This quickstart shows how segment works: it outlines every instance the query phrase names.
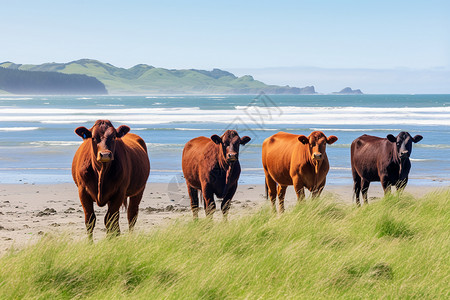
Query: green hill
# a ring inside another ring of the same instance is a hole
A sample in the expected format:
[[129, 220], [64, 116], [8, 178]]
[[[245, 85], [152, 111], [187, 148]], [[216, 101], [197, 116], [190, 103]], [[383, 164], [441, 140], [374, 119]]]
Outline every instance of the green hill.
[[6, 68], [0, 68], [0, 94], [9, 93], [13, 94], [34, 95], [38, 94], [53, 95], [84, 95], [88, 94], [90, 95], [107, 94], [104, 84], [95, 78], [93, 77], [80, 74], [66, 74], [54, 72], [38, 71], [30, 71]]
[[248, 75], [240, 77], [237, 77], [231, 73], [218, 69], [214, 69], [210, 71], [191, 69], [185, 69], [181, 70], [158, 68], [144, 64], [140, 64], [128, 69], [116, 67], [110, 64], [88, 59], [83, 59], [66, 63], [47, 63], [39, 65], [17, 64], [10, 62], [1, 63], [0, 67], [19, 70], [57, 72], [68, 74], [81, 74], [91, 76], [96, 78], [103, 83], [110, 94], [179, 94], [183, 93], [192, 94], [255, 94], [262, 91], [268, 94], [315, 94], [314, 87], [299, 88], [286, 86], [267, 85], [259, 81]]

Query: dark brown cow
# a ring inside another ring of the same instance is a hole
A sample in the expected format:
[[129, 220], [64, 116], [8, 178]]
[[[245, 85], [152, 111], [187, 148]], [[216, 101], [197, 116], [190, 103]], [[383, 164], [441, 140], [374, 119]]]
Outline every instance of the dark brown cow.
[[80, 200], [84, 210], [86, 226], [89, 238], [91, 239], [96, 220], [92, 203], [96, 202], [98, 206], [102, 207], [108, 204], [108, 210], [104, 219], [108, 234], [114, 233], [119, 235], [119, 209], [122, 204], [127, 206], [127, 197], [130, 197], [127, 214], [130, 231], [134, 227], [137, 217], [139, 204], [142, 197], [150, 170], [150, 165], [144, 140], [137, 135], [129, 133], [130, 127], [123, 125], [116, 130], [109, 120], [98, 120], [91, 129], [80, 127], [76, 128], [75, 133], [83, 138], [83, 142], [75, 154], [72, 165], [72, 176], [78, 188]]
[[322, 131], [314, 131], [307, 137], [303, 135], [298, 135], [282, 132], [273, 135], [264, 140], [262, 148], [262, 162], [264, 169], [266, 181], [266, 192], [271, 201], [273, 210], [276, 211], [276, 198], [278, 192], [279, 206], [280, 213], [284, 211], [284, 199], [287, 186], [292, 185], [294, 186], [298, 201], [303, 200], [305, 196], [304, 187], [312, 192], [313, 197], [319, 196], [325, 186], [326, 178], [329, 168], [329, 163], [326, 152], [326, 144], [332, 144], [337, 140], [337, 136], [332, 136], [326, 137]]
[[390, 134], [385, 138], [380, 138], [375, 136], [363, 135], [354, 140], [351, 145], [351, 163], [354, 186], [354, 195], [356, 198], [356, 204], [360, 206], [360, 191], [362, 193], [365, 203], [368, 203], [367, 194], [370, 182], [375, 181], [381, 181], [385, 194], [391, 191], [391, 186], [395, 185], [398, 190], [402, 189], [406, 186], [411, 165], [409, 158], [412, 151], [412, 142], [417, 143], [423, 138], [420, 134], [413, 137], [407, 132], [400, 132], [396, 138]]
[[214, 194], [219, 198], [223, 198], [221, 208], [225, 219], [230, 207], [230, 202], [236, 191], [241, 170], [240, 164], [238, 158], [240, 145], [244, 145], [252, 139], [247, 136], [240, 138], [237, 132], [233, 130], [228, 130], [220, 137], [217, 135], [213, 135], [209, 138], [203, 136], [195, 138], [186, 143], [182, 156], [182, 167], [188, 190], [191, 201], [191, 207], [194, 218], [198, 218], [198, 209], [199, 203], [198, 194], [198, 190], [201, 190], [203, 196], [205, 212], [211, 218], [216, 209], [214, 198]]

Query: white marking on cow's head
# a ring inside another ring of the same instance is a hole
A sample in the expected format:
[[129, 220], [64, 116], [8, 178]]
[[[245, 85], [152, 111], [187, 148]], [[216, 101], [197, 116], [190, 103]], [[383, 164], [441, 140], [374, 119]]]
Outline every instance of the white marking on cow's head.
[[391, 134], [387, 134], [387, 138], [391, 143], [395, 143], [396, 150], [397, 156], [400, 160], [404, 160], [410, 157], [410, 156], [412, 152], [412, 143], [416, 143], [423, 139], [422, 135], [417, 135], [413, 137], [407, 132], [402, 131], [395, 137]]

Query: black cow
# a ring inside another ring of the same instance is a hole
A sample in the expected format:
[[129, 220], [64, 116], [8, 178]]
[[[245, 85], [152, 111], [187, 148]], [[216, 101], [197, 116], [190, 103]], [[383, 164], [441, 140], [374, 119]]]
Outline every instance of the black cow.
[[386, 139], [368, 135], [363, 135], [354, 140], [351, 145], [351, 164], [354, 183], [354, 196], [356, 196], [356, 204], [360, 205], [359, 195], [361, 191], [365, 202], [368, 203], [367, 194], [370, 182], [375, 181], [381, 181], [385, 194], [391, 191], [391, 185], [395, 185], [398, 190], [404, 189], [408, 180], [408, 176], [411, 166], [409, 158], [412, 151], [412, 142], [417, 143], [423, 138], [420, 134], [413, 137], [407, 132], [400, 132], [397, 137], [389, 134]]

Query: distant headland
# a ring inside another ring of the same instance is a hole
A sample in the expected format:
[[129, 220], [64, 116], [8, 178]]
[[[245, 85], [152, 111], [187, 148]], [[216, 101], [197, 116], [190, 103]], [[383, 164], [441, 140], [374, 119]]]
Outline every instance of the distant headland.
[[354, 90], [349, 87], [347, 87], [338, 92], [333, 92], [332, 94], [349, 95], [361, 95], [364, 93], [359, 89]]
[[[173, 94], [257, 94], [261, 92], [272, 94], [312, 95], [317, 93], [314, 86], [298, 87], [269, 85], [255, 79], [249, 75], [238, 77], [227, 71], [215, 68], [211, 71], [195, 69], [171, 69], [159, 68], [144, 64], [139, 64], [127, 69], [118, 67], [111, 64], [89, 59], [82, 59], [66, 63], [46, 63], [38, 65], [26, 64], [20, 64], [9, 62], [0, 63], [0, 94], [24, 94], [92, 95], [101, 94], [124, 95]], [[341, 91], [332, 94], [363, 94], [360, 90], [354, 90], [346, 88]]]

